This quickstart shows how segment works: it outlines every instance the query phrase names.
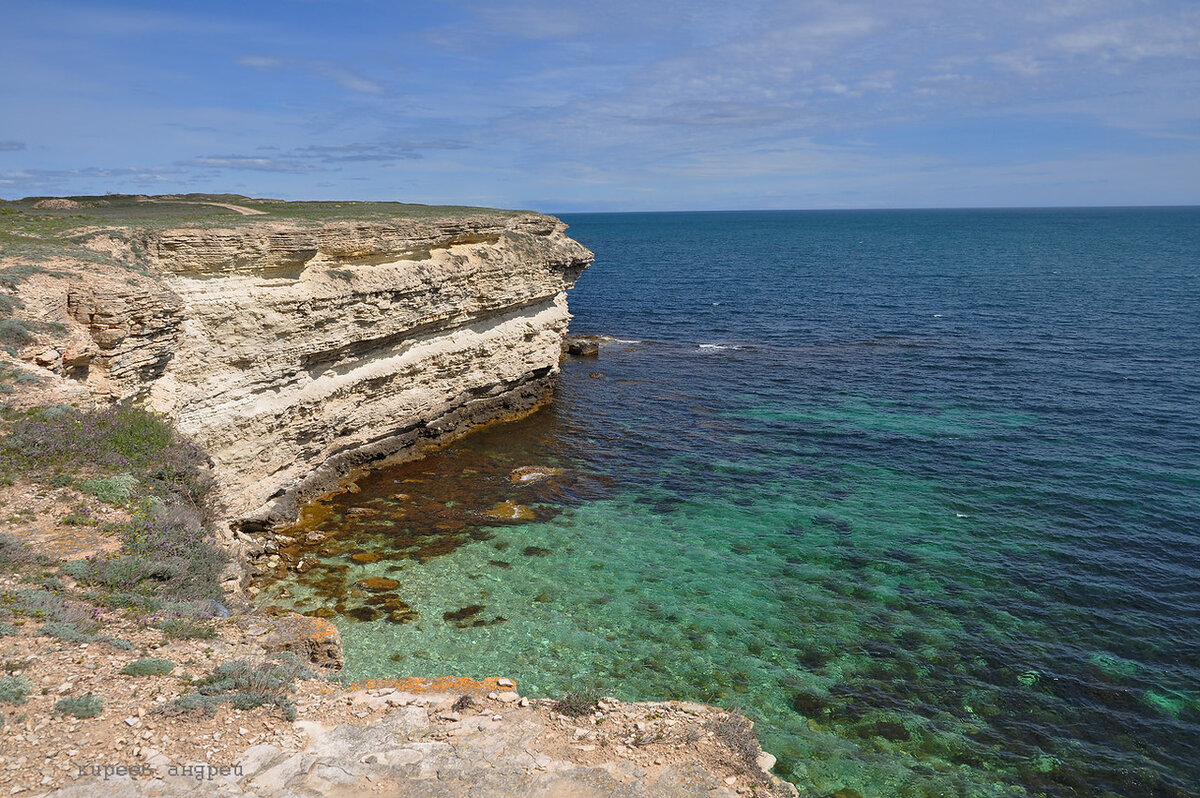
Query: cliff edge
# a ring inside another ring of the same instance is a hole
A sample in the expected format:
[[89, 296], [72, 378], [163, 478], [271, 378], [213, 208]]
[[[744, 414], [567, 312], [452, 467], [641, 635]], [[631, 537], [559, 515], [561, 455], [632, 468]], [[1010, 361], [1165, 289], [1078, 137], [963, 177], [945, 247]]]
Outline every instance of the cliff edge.
[[569, 317], [565, 292], [592, 260], [591, 252], [566, 236], [559, 220], [535, 213], [380, 203], [285, 203], [222, 195], [28, 200], [5, 204], [0, 275], [19, 357], [104, 398], [141, 400], [199, 443], [212, 456], [222, 510], [241, 527], [262, 527], [291, 519], [302, 498], [327, 490], [353, 466], [385, 457], [413, 455], [491, 421], [520, 417], [548, 402]]

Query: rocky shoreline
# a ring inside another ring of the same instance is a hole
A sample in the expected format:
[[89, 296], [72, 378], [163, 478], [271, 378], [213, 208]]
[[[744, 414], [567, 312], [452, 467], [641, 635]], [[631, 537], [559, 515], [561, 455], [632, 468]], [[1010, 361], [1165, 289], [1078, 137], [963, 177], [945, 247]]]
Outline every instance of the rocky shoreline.
[[[510, 680], [422, 679], [345, 687], [332, 679], [343, 659], [335, 626], [319, 618], [262, 615], [242, 591], [247, 569], [271, 564], [274, 528], [294, 518], [302, 501], [338, 486], [356, 469], [383, 460], [409, 459], [483, 425], [528, 414], [549, 401], [569, 317], [564, 293], [592, 257], [550, 216], [472, 209], [318, 208], [224, 196], [5, 203], [5, 240], [20, 244], [0, 251], [0, 313], [9, 341], [1, 365], [5, 484], [0, 490], [0, 707], [6, 744], [0, 755], [0, 793], [62, 796], [196, 794], [276, 796], [377, 794], [680, 795], [796, 794], [768, 773], [774, 760], [759, 748], [750, 723], [740, 716], [690, 703], [629, 704], [582, 694], [552, 701], [523, 698]], [[59, 447], [55, 460], [42, 457], [37, 435], [70, 436], [77, 432], [121, 453]], [[115, 420], [96, 409], [114, 401], [148, 407]], [[179, 217], [179, 205], [216, 207], [214, 220]], [[223, 601], [201, 598], [215, 589], [221, 551], [231, 557], [220, 576]], [[204, 467], [180, 432], [201, 444]], [[116, 211], [142, 215], [134, 225]]]

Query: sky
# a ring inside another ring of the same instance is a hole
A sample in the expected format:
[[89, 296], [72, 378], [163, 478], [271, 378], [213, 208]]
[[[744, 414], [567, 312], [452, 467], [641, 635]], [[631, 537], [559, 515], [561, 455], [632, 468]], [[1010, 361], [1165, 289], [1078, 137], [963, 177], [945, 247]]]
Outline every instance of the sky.
[[1200, 3], [1195, 0], [874, 0], [870, 2], [810, 0], [491, 0], [245, 0], [196, 2], [0, 0], [0, 198], [65, 194], [223, 192], [289, 199], [385, 200], [532, 209], [549, 212], [652, 210], [1200, 204]]

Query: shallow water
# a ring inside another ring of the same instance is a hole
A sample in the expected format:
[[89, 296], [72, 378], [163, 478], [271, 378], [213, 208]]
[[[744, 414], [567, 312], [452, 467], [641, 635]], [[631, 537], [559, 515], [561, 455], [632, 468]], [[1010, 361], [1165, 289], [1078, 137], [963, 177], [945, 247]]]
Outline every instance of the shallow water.
[[[305, 528], [329, 539], [290, 554], [312, 568], [266, 588], [268, 603], [334, 615], [347, 647], [348, 678], [409, 675], [511, 675], [527, 694], [553, 694], [588, 685], [627, 699], [688, 698], [744, 708], [781, 764], [775, 769], [813, 797], [849, 788], [863, 795], [1198, 795], [1200, 735], [1200, 414], [1200, 210], [1160, 209], [581, 215], [565, 219], [598, 259], [572, 294], [573, 330], [611, 334], [598, 360], [568, 360], [553, 408], [521, 422], [494, 427], [423, 461], [375, 472], [350, 493], [311, 509]], [[527, 464], [563, 469], [545, 480], [514, 485], [508, 473]], [[532, 509], [531, 520], [497, 521], [516, 505]], [[354, 585], [368, 576], [395, 579], [369, 590]]]

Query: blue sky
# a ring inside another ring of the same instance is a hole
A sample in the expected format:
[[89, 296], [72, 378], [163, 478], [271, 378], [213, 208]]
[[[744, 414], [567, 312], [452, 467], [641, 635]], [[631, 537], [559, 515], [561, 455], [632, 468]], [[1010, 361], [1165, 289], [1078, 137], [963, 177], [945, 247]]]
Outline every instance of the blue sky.
[[0, 45], [0, 196], [126, 192], [226, 191], [292, 199], [362, 199], [520, 207], [546, 211], [873, 207], [1200, 204], [1200, 2], [1147, 0], [894, 0], [887, 2], [644, 0], [533, 0], [526, 2], [386, 2], [382, 0], [207, 0], [203, 3], [3, 1]]

